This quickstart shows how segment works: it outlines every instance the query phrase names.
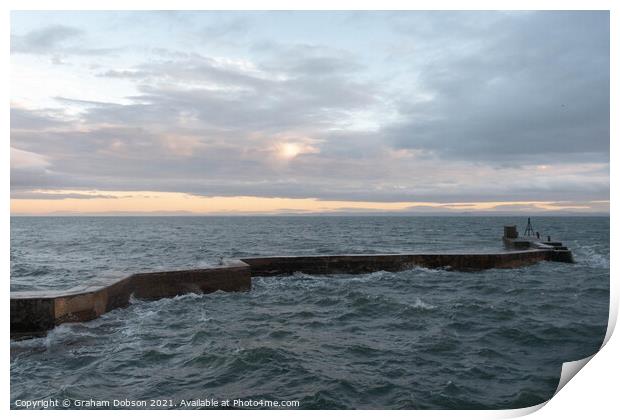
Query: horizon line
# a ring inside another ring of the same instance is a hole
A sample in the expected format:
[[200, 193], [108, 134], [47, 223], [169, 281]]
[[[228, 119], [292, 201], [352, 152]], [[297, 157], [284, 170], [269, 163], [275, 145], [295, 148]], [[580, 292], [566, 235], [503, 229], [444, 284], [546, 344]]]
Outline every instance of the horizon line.
[[168, 213], [146, 212], [110, 212], [106, 213], [11, 213], [9, 217], [380, 217], [435, 217], [439, 216], [444, 217], [481, 217], [485, 216], [492, 217], [604, 217], [610, 217], [610, 212], [534, 212], [522, 213], [508, 212], [504, 213], [500, 212], [483, 212], [443, 213], [439, 212], [435, 213], [421, 213], [379, 212], [375, 213], [369, 212], [365, 213], [323, 212], [293, 213], [202, 213], [178, 213], [172, 212]]

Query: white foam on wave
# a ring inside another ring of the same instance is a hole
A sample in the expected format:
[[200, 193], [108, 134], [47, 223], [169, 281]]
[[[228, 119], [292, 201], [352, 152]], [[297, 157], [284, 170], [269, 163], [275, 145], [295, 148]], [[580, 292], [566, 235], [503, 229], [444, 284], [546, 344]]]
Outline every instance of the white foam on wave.
[[87, 338], [96, 338], [96, 336], [88, 333], [87, 331], [78, 331], [79, 325], [70, 323], [68, 324], [61, 324], [48, 331], [45, 336], [28, 338], [21, 340], [11, 340], [10, 344], [11, 350], [38, 351], [47, 351], [58, 345], [64, 345], [65, 342], [74, 338], [82, 337]]
[[381, 271], [359, 275], [333, 274], [326, 275], [312, 274], [308, 274], [301, 272], [296, 272], [291, 275], [286, 276], [266, 277], [261, 277], [253, 279], [254, 286], [258, 286], [262, 289], [275, 290], [293, 285], [297, 288], [308, 290], [319, 289], [327, 287], [331, 287], [336, 284], [355, 282], [362, 283], [380, 280], [387, 275], [394, 274]]
[[390, 272], [381, 270], [377, 271], [360, 275], [356, 275], [349, 277], [350, 276], [343, 277], [344, 280], [360, 282], [363, 283], [371, 281], [383, 280], [393, 278], [395, 273]]
[[429, 310], [437, 308], [435, 307], [437, 306], [433, 305], [427, 303], [423, 301], [419, 298], [416, 298], [415, 302], [409, 306], [411, 306], [417, 309], [427, 309]]
[[577, 258], [577, 262], [582, 262], [586, 265], [591, 267], [600, 268], [604, 268], [609, 269], [610, 265], [609, 256], [600, 253], [596, 251], [595, 246], [591, 245], [580, 245], [575, 251]]
[[29, 338], [18, 340], [11, 340], [10, 345], [11, 351], [18, 350], [33, 350], [44, 349], [48, 348], [49, 344], [49, 340], [48, 335], [44, 337], [39, 337]]
[[434, 274], [441, 273], [445, 273], [447, 272], [445, 268], [440, 268], [436, 269], [419, 266], [416, 266], [407, 271], [409, 272], [416, 273]]

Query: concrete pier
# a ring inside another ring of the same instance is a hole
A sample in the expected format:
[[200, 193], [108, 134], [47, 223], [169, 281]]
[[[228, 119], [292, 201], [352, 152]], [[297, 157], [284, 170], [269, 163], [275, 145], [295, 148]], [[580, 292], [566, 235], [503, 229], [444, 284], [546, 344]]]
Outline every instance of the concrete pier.
[[251, 286], [251, 276], [249, 266], [239, 260], [231, 261], [228, 265], [216, 268], [134, 274], [119, 280], [64, 291], [50, 292], [12, 292], [10, 305], [11, 315], [11, 338], [17, 338], [44, 335], [46, 331], [66, 322], [80, 322], [92, 320], [109, 311], [129, 305], [131, 296], [140, 299], [157, 299], [191, 293], [210, 293], [220, 290], [229, 292], [250, 290]]
[[242, 261], [248, 264], [253, 276], [270, 276], [291, 274], [295, 272], [303, 272], [309, 274], [353, 274], [368, 273], [378, 271], [401, 271], [417, 267], [465, 271], [476, 271], [494, 268], [514, 268], [532, 264], [552, 258], [547, 250], [525, 250], [499, 253], [438, 254], [440, 253], [416, 254], [335, 255], [263, 257], [243, 258]]
[[505, 246], [508, 249], [526, 250], [537, 249], [551, 251], [549, 260], [559, 262], [574, 263], [574, 259], [571, 251], [559, 241], [551, 241], [549, 236], [547, 241], [536, 236], [526, 236], [520, 237], [517, 230], [516, 226], [504, 226], [504, 235], [502, 239]]
[[89, 286], [54, 292], [11, 292], [11, 338], [21, 338], [44, 335], [47, 331], [62, 323], [90, 321], [111, 310], [127, 306], [132, 296], [139, 299], [158, 299], [190, 293], [210, 293], [218, 290], [232, 292], [251, 290], [251, 276], [271, 276], [284, 275], [300, 272], [323, 275], [332, 274], [355, 274], [379, 271], [402, 271], [417, 267], [452, 270], [473, 271], [497, 268], [502, 269], [522, 267], [544, 261], [573, 262], [572, 255], [561, 243], [545, 243], [517, 237], [516, 229], [505, 229], [504, 242], [507, 247], [516, 250], [494, 253], [437, 254], [433, 253], [415, 254], [331, 255], [303, 256], [257, 257], [228, 261], [222, 266], [204, 269], [143, 273], [134, 274], [118, 280], [100, 282]]

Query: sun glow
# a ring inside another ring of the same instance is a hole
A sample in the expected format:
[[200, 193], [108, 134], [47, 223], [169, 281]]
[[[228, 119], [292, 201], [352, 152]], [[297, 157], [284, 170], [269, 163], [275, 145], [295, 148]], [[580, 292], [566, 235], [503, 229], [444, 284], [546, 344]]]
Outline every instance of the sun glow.
[[303, 151], [299, 144], [291, 143], [284, 143], [279, 145], [278, 150], [280, 157], [287, 159], [292, 159], [299, 155]]
[[285, 142], [277, 145], [276, 150], [278, 157], [285, 160], [289, 160], [293, 159], [302, 154], [307, 154], [318, 153], [319, 149], [309, 144], [290, 142]]

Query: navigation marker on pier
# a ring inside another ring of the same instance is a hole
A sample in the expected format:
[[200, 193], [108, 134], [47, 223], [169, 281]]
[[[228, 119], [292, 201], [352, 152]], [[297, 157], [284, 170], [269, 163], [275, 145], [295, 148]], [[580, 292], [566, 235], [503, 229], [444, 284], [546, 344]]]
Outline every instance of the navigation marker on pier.
[[526, 229], [524, 233], [524, 236], [528, 237], [532, 236], [530, 237], [536, 236], [534, 231], [532, 227], [530, 217], [528, 217], [528, 220]]

